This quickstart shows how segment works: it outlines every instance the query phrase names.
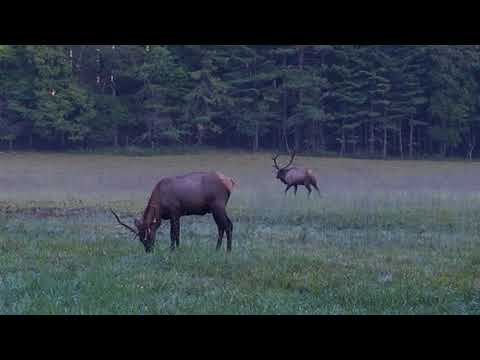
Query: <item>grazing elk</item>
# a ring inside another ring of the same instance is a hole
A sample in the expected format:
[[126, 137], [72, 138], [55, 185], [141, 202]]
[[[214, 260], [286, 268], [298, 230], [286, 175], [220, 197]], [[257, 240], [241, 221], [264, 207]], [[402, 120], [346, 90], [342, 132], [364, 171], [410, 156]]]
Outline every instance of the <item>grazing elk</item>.
[[295, 195], [297, 194], [298, 186], [304, 186], [308, 191], [308, 195], [309, 197], [312, 191], [311, 186], [313, 186], [318, 192], [320, 194], [315, 176], [312, 170], [304, 168], [296, 167], [291, 167], [296, 155], [294, 151], [289, 162], [286, 166], [282, 167], [278, 165], [277, 160], [279, 155], [274, 156], [272, 159], [274, 163], [273, 167], [277, 170], [277, 179], [278, 179], [287, 186], [285, 192], [285, 196], [291, 187], [294, 187]]
[[161, 224], [161, 220], [170, 220], [171, 251], [175, 250], [175, 247], [179, 247], [180, 225], [181, 216], [199, 215], [203, 216], [211, 212], [218, 227], [217, 251], [221, 248], [225, 231], [227, 235], [227, 251], [230, 252], [232, 247], [232, 236], [233, 226], [226, 212], [226, 207], [235, 184], [234, 180], [218, 172], [195, 172], [181, 176], [165, 178], [160, 181], [154, 189], [141, 220], [135, 220], [136, 230], [122, 222], [113, 210], [111, 211], [120, 225], [124, 226], [135, 234], [135, 239], [137, 235], [144, 246], [147, 253], [153, 250], [156, 232]]

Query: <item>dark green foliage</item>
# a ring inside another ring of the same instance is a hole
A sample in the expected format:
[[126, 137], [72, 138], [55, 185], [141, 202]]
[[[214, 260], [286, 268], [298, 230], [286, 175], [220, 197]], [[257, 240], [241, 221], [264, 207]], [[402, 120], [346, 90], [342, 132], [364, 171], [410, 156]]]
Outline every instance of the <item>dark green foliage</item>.
[[337, 152], [341, 155], [415, 157], [440, 155], [472, 158], [475, 154], [479, 115], [479, 93], [480, 48], [476, 45], [192, 45], [0, 45], [0, 146], [6, 147], [95, 148], [107, 146], [136, 146], [156, 148], [175, 145], [210, 145], [254, 150], [267, 149], [293, 150], [309, 153]]

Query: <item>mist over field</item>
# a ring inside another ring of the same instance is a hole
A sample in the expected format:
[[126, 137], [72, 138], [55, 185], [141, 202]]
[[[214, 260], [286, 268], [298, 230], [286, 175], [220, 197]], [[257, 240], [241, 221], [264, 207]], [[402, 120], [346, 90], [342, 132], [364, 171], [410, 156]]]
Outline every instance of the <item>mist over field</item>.
[[[211, 151], [195, 155], [138, 156], [75, 155], [51, 153], [6, 153], [0, 154], [2, 169], [0, 180], [2, 191], [1, 198], [24, 196], [34, 193], [36, 198], [52, 194], [65, 197], [89, 198], [93, 194], [104, 194], [113, 200], [130, 199], [133, 194], [142, 194], [146, 197], [160, 178], [201, 170], [214, 170], [223, 171], [239, 181], [238, 191], [277, 197], [282, 194], [281, 189], [283, 185], [278, 183], [273, 172], [271, 153], [238, 155], [232, 152], [217, 152]], [[480, 189], [480, 182], [475, 180], [480, 176], [480, 164], [476, 162], [400, 161], [363, 160], [298, 156], [294, 165], [304, 165], [315, 171], [318, 175], [323, 193], [336, 198], [349, 196], [358, 197], [383, 194], [401, 198], [412, 194], [456, 196], [462, 195], [475, 197]]]

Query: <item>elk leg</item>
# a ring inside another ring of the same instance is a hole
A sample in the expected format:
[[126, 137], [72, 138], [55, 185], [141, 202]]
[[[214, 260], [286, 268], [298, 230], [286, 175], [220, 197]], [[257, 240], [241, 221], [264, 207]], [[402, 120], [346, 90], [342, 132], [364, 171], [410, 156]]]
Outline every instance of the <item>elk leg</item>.
[[319, 194], [320, 194], [319, 188], [318, 187], [316, 183], [312, 183], [312, 186], [316, 189]]
[[216, 249], [217, 251], [220, 250], [222, 245], [224, 233], [227, 227], [226, 226], [226, 221], [225, 216], [220, 209], [215, 211], [213, 211], [213, 216], [218, 228], [218, 237]]
[[219, 209], [214, 211], [213, 210], [213, 215], [218, 228], [219, 234], [217, 245], [217, 251], [221, 248], [223, 237], [225, 230], [227, 234], [227, 251], [230, 252], [232, 245], [232, 239], [233, 225], [226, 213], [224, 209]]
[[176, 237], [176, 247], [179, 248], [180, 244], [180, 221], [178, 218], [178, 225]]
[[231, 221], [226, 214], [227, 226], [227, 252], [231, 252], [232, 250], [232, 239], [233, 229], [233, 225]]
[[173, 252], [175, 250], [175, 246], [179, 247], [179, 240], [180, 224], [179, 217], [172, 217], [170, 221], [171, 228], [170, 232], [171, 238], [171, 243], [170, 248]]
[[288, 185], [285, 191], [285, 195], [287, 195], [288, 190], [292, 187], [292, 185]]
[[295, 197], [297, 195], [298, 185], [295, 185], [294, 188], [295, 188], [294, 191]]
[[221, 249], [222, 244], [225, 231], [222, 227], [218, 227], [218, 237], [216, 249], [217, 251]]
[[307, 185], [305, 186], [308, 192], [308, 197], [310, 197], [312, 191], [310, 185]]

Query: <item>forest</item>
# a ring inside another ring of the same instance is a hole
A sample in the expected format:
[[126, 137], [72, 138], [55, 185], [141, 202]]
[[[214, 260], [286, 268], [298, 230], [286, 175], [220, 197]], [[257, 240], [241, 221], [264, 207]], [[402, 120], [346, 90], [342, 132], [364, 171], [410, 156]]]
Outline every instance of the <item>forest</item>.
[[179, 146], [206, 146], [253, 151], [296, 151], [300, 153], [352, 157], [415, 159], [449, 157], [472, 159], [479, 155], [480, 125], [480, 45], [471, 45], [0, 45], [0, 150], [90, 150], [121, 147], [157, 148]]

